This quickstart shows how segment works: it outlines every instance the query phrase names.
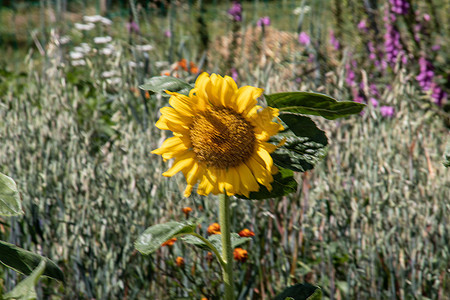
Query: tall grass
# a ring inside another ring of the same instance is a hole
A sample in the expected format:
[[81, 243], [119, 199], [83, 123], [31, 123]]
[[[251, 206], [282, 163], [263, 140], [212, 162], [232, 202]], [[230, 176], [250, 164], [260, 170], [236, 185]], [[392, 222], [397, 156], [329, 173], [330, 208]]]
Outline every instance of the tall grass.
[[[133, 242], [147, 226], [173, 219], [183, 219], [182, 207], [193, 207], [193, 217], [203, 217], [200, 230], [204, 234], [208, 225], [217, 221], [215, 198], [194, 196], [183, 199], [184, 179], [169, 180], [160, 175], [169, 165], [150, 154], [166, 136], [153, 126], [158, 117], [158, 109], [168, 104], [166, 98], [142, 93], [135, 89], [147, 78], [168, 70], [173, 74], [192, 81], [196, 75], [176, 68], [176, 62], [184, 57], [209, 72], [227, 72], [220, 59], [230, 51], [221, 46], [230, 39], [225, 6], [206, 6], [205, 19], [211, 39], [207, 56], [200, 47], [196, 20], [199, 11], [185, 3], [181, 8], [171, 8], [167, 16], [160, 16], [158, 11], [136, 10], [142, 35], [129, 35], [123, 26], [127, 20], [115, 16], [112, 28], [98, 26], [95, 32], [80, 33], [65, 24], [63, 28], [72, 39], [72, 44], [58, 45], [59, 31], [48, 32], [44, 56], [31, 49], [21, 57], [20, 67], [4, 58], [0, 86], [0, 171], [14, 178], [21, 190], [25, 216], [1, 220], [0, 237], [55, 260], [68, 278], [65, 288], [44, 280], [39, 286], [39, 296], [69, 299], [130, 299], [221, 298], [219, 265], [202, 252], [189, 248], [178, 241], [172, 248], [165, 247], [146, 258], [135, 251]], [[371, 78], [380, 91], [379, 102], [395, 107], [395, 117], [383, 117], [378, 108], [369, 104], [363, 115], [336, 121], [316, 120], [327, 133], [331, 142], [327, 157], [312, 171], [297, 176], [300, 189], [288, 197], [261, 201], [234, 200], [232, 208], [233, 226], [236, 232], [246, 227], [257, 233], [247, 248], [250, 256], [248, 263], [237, 265], [237, 288], [241, 299], [269, 299], [287, 285], [305, 281], [320, 285], [327, 299], [443, 299], [450, 294], [449, 270], [450, 175], [441, 162], [448, 133], [438, 108], [430, 104], [413, 79], [415, 70], [407, 65], [398, 65], [383, 77]], [[347, 39], [349, 48], [342, 52], [333, 51], [327, 44], [329, 22], [318, 23], [313, 20], [331, 18], [324, 11], [332, 5], [326, 1], [314, 2], [301, 27], [316, 36], [316, 45], [308, 49], [297, 44], [297, 17], [290, 12], [297, 4], [292, 1], [282, 1], [283, 14], [274, 13], [278, 4], [268, 1], [255, 1], [244, 4], [247, 26], [243, 27], [235, 61], [240, 83], [264, 87], [269, 92], [288, 90], [316, 90], [343, 99], [352, 99], [351, 90], [345, 85], [346, 63], [357, 56], [362, 74], [369, 71], [364, 64], [367, 54], [358, 40]], [[98, 49], [85, 57], [86, 66], [73, 67], [67, 54], [83, 41]], [[114, 54], [107, 56], [98, 54], [104, 46], [92, 44], [95, 35], [113, 35]], [[1, 291], [9, 290], [18, 280], [13, 272], [2, 271]], [[253, 26], [258, 18], [270, 14], [274, 23], [263, 33]], [[151, 43], [155, 49], [145, 54], [137, 50], [136, 45]], [[186, 268], [176, 267], [176, 256], [185, 257]], [[349, 20], [341, 30], [344, 37], [352, 27]], [[116, 82], [102, 75], [113, 70]], [[172, 29], [173, 38], [164, 38], [164, 30]], [[316, 57], [309, 62], [310, 52]], [[287, 14], [291, 24], [284, 21]]]

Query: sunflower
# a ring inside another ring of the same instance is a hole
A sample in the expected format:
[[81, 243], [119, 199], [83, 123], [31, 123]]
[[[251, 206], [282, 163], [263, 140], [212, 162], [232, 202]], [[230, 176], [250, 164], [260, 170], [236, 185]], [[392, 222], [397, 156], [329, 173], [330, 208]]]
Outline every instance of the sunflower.
[[162, 130], [169, 130], [173, 132], [173, 136], [165, 140], [160, 148], [151, 152], [160, 155], [166, 160], [174, 158], [174, 162], [171, 168], [162, 175], [170, 177], [181, 171], [188, 182], [183, 196], [188, 197], [191, 193], [194, 186], [198, 183], [197, 193], [203, 195], [225, 193], [229, 195], [240, 194], [248, 197], [250, 192], [259, 190], [260, 184], [272, 191], [273, 174], [278, 171], [270, 155], [278, 147], [267, 142], [269, 138], [283, 129], [282, 125], [273, 121], [278, 115], [278, 110], [270, 107], [263, 108], [257, 104], [257, 98], [262, 95], [263, 89], [250, 86], [238, 88], [232, 77], [203, 73], [197, 79], [194, 88], [190, 91], [189, 96], [167, 91], [171, 96], [169, 100], [170, 107], [161, 108], [161, 116], [155, 125]]

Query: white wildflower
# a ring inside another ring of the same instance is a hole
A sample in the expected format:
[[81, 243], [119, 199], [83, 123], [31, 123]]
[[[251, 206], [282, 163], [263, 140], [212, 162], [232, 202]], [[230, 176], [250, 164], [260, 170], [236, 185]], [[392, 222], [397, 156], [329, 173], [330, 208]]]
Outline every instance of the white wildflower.
[[141, 51], [149, 51], [153, 50], [154, 47], [151, 45], [136, 45], [136, 50]]
[[101, 77], [106, 78], [108, 78], [118, 75], [117, 71], [113, 70], [111, 71], [106, 71], [101, 73]]
[[72, 60], [71, 63], [73, 66], [82, 66], [86, 65], [86, 61], [83, 59], [79, 59], [81, 60]]
[[72, 50], [69, 54], [70, 58], [73, 60], [78, 60], [83, 58], [84, 57], [84, 53], [73, 51]]
[[103, 23], [105, 25], [112, 25], [113, 21], [112, 23], [112, 20], [108, 19], [109, 18], [102, 17], [101, 21], [100, 19], [101, 23]]
[[116, 85], [118, 84], [123, 80], [119, 77], [113, 77], [115, 78], [110, 78], [106, 80], [107, 83], [111, 85]]
[[104, 44], [108, 43], [112, 41], [112, 38], [110, 36], [107, 36], [103, 37], [95, 37], [94, 39], [94, 43], [97, 44]]
[[95, 25], [96, 24], [90, 23], [87, 24], [75, 23], [75, 28], [82, 31], [89, 31], [93, 29], [94, 29]]
[[59, 38], [59, 43], [62, 45], [69, 43], [71, 40], [69, 36], [63, 36]]
[[99, 22], [101, 21], [103, 17], [99, 15], [93, 15], [91, 16], [83, 16], [83, 21], [89, 23], [94, 23]]
[[298, 7], [294, 9], [293, 14], [295, 15], [299, 15], [303, 13], [304, 14], [308, 13], [311, 9], [310, 6], [304, 6], [302, 7]]

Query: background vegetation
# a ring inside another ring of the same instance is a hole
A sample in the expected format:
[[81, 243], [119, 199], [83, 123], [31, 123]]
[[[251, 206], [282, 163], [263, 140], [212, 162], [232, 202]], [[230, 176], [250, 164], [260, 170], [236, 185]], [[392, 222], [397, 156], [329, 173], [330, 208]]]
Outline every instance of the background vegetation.
[[[442, 162], [449, 131], [448, 97], [449, 87], [449, 3], [445, 1], [244, 1], [241, 21], [234, 21], [229, 12], [232, 1], [175, 1], [107, 2], [106, 11], [99, 1], [4, 1], [1, 10], [0, 37], [2, 52], [0, 59], [0, 171], [15, 179], [23, 198], [25, 216], [0, 219], [0, 238], [48, 257], [63, 269], [68, 283], [64, 287], [49, 280], [42, 280], [37, 290], [42, 298], [61, 299], [152, 299], [199, 298], [219, 299], [221, 292], [219, 265], [205, 253], [176, 242], [173, 247], [164, 247], [154, 255], [145, 257], [134, 250], [134, 240], [148, 226], [174, 219], [184, 219], [183, 207], [193, 207], [191, 217], [204, 217], [200, 231], [204, 235], [209, 224], [217, 221], [215, 198], [195, 196], [183, 199], [184, 179], [168, 180], [160, 175], [169, 165], [150, 153], [166, 136], [154, 127], [160, 108], [167, 105], [167, 99], [142, 92], [136, 87], [152, 76], [169, 74], [192, 82], [200, 71], [233, 75], [239, 84], [263, 87], [269, 93], [280, 91], [319, 91], [340, 99], [368, 103], [363, 114], [338, 121], [315, 119], [326, 132], [330, 140], [328, 155], [314, 170], [298, 176], [299, 190], [291, 196], [263, 201], [235, 200], [232, 206], [234, 231], [249, 228], [257, 234], [245, 248], [249, 251], [249, 260], [236, 266], [240, 299], [269, 299], [289, 284], [307, 282], [319, 285], [328, 299], [445, 299], [450, 293], [449, 267], [450, 177]], [[0, 293], [10, 290], [19, 280], [17, 273], [1, 268]], [[258, 19], [270, 16], [270, 25], [258, 26]], [[109, 19], [90, 20], [83, 17], [101, 14]], [[185, 259], [184, 267], [177, 266], [175, 260], [179, 255]]]

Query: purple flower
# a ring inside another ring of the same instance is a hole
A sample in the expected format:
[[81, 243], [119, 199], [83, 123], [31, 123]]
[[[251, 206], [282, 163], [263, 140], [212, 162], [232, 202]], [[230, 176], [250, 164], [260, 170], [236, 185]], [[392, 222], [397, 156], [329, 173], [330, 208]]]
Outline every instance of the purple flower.
[[128, 31], [128, 32], [133, 33], [134, 33], [138, 34], [140, 31], [139, 25], [134, 21], [130, 21], [132, 22], [128, 22], [126, 23], [126, 27]]
[[271, 23], [270, 18], [267, 16], [260, 18], [257, 22], [257, 26], [261, 27], [265, 26], [269, 26]]
[[242, 8], [241, 4], [238, 1], [234, 1], [232, 7], [228, 10], [228, 14], [232, 17], [234, 21], [240, 22], [242, 19]]
[[335, 50], [339, 50], [340, 46], [340, 42], [337, 39], [334, 34], [334, 32], [332, 29], [330, 32], [330, 43], [334, 48]]
[[383, 117], [393, 117], [394, 115], [394, 107], [390, 106], [381, 106], [380, 108], [380, 112]]
[[436, 51], [440, 50], [441, 46], [439, 44], [435, 44], [437, 45], [434, 45], [431, 47], [432, 51]]
[[299, 43], [306, 46], [310, 44], [310, 37], [307, 33], [303, 32], [302, 31], [299, 35], [298, 39]]
[[390, 0], [391, 7], [391, 11], [395, 14], [400, 15], [406, 15], [408, 12], [410, 5], [409, 1], [405, 0]]
[[420, 83], [419, 84], [424, 91], [427, 91], [431, 89], [434, 76], [433, 65], [424, 57], [420, 57], [419, 60], [420, 71], [419, 75], [416, 76], [416, 80]]
[[236, 69], [234, 68], [232, 68], [231, 71], [231, 76], [235, 82], [236, 80], [237, 82], [238, 74], [238, 73]]
[[376, 99], [372, 97], [372, 98], [369, 99], [369, 101], [372, 105], [373, 107], [377, 107], [379, 103]]
[[[407, 63], [407, 57], [400, 41], [400, 33], [394, 25], [392, 16], [393, 14], [386, 10], [386, 14], [384, 19], [386, 23], [386, 32], [384, 36], [385, 40], [384, 44], [385, 48], [387, 62], [391, 64], [391, 67], [397, 63], [398, 58], [401, 58], [403, 63]], [[394, 18], [395, 21], [395, 15]]]
[[164, 31], [164, 35], [166, 38], [170, 38], [172, 36], [172, 32], [170, 30], [166, 30]]
[[431, 97], [437, 105], [442, 106], [442, 104], [446, 101], [447, 95], [447, 93], [441, 88], [436, 84], [434, 84]]
[[367, 32], [368, 30], [367, 23], [365, 19], [363, 19], [358, 23], [357, 27], [358, 29], [364, 32]]

